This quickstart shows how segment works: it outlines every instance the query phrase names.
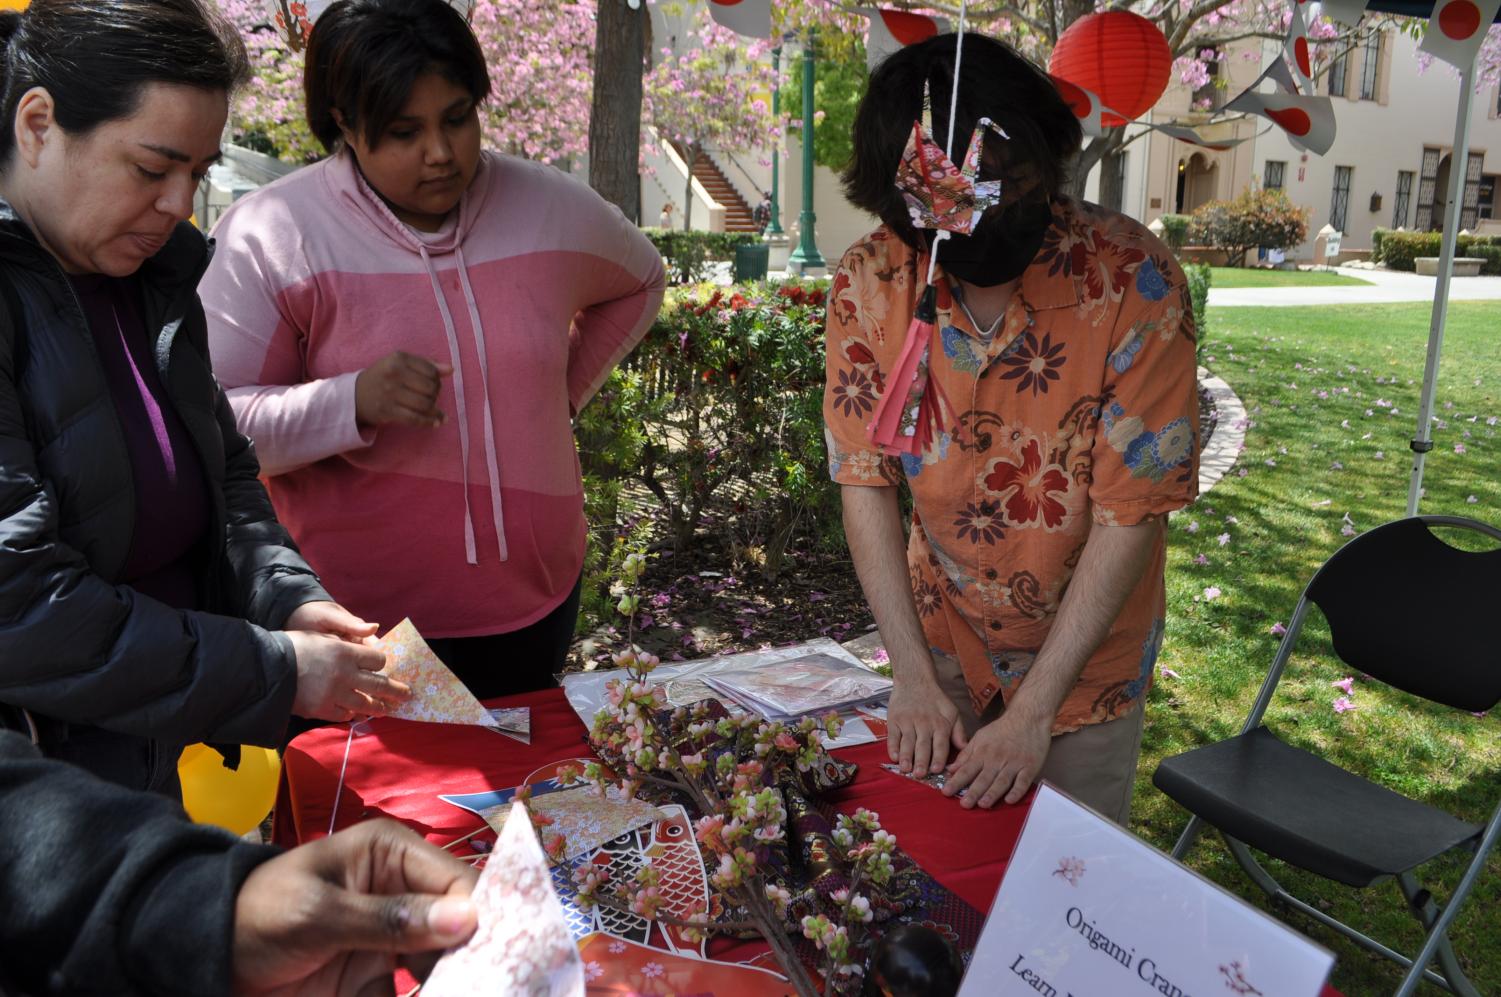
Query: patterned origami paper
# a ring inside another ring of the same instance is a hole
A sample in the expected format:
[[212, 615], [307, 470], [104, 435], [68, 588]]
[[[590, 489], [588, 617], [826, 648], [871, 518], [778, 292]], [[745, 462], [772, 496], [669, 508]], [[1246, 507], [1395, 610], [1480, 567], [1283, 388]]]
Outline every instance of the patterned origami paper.
[[772, 970], [750, 965], [722, 962], [674, 954], [606, 934], [589, 934], [578, 943], [589, 995], [618, 995], [622, 997], [667, 997], [785, 997], [790, 991], [787, 979]]
[[421, 722], [463, 724], [490, 727], [495, 723], [490, 714], [449, 669], [436, 657], [408, 618], [390, 630], [377, 644], [387, 655], [387, 663], [380, 673], [409, 685], [412, 691], [411, 698], [388, 716]]
[[528, 819], [509, 821], [472, 894], [479, 916], [479, 926], [468, 943], [443, 955], [421, 991], [427, 997], [505, 994], [533, 997], [578, 997], [584, 993], [584, 965], [570, 933], [543, 854]]
[[962, 167], [955, 166], [921, 121], [915, 122], [897, 169], [895, 182], [907, 205], [910, 219], [914, 227], [949, 231], [961, 234], [971, 234], [985, 210], [1001, 200], [1001, 180], [977, 181], [984, 139], [991, 133], [1009, 139], [1004, 130], [987, 118], [981, 118], [971, 137]]
[[[558, 836], [563, 837], [563, 852], [555, 855], [551, 846], [547, 849], [555, 861], [566, 861], [594, 851], [607, 842], [661, 818], [663, 813], [652, 804], [632, 798], [622, 799], [617, 793], [609, 793], [603, 798], [591, 787], [580, 787], [532, 797], [531, 810], [539, 824], [543, 825], [542, 836], [550, 844]], [[503, 803], [480, 812], [483, 819], [499, 833], [503, 834], [516, 803]]]

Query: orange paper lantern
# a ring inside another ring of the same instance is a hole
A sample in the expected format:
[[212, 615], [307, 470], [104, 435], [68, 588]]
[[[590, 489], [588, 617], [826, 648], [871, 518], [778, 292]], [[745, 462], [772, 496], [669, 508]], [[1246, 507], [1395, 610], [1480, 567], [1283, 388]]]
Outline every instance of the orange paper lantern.
[[1151, 20], [1129, 11], [1117, 10], [1087, 15], [1074, 22], [1057, 41], [1049, 65], [1052, 74], [1096, 94], [1104, 106], [1117, 114], [1105, 113], [1102, 117], [1102, 125], [1119, 126], [1147, 112], [1164, 92], [1168, 84], [1173, 60], [1170, 48], [1161, 30]]

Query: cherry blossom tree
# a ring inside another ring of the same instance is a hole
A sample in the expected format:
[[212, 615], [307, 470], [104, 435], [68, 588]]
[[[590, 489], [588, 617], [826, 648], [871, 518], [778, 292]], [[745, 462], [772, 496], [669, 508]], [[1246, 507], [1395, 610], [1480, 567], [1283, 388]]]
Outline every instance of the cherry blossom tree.
[[[592, 6], [574, 0], [542, 5], [523, 0], [476, 0], [470, 20], [490, 68], [493, 92], [482, 112], [483, 135], [490, 148], [550, 163], [562, 163], [587, 151], [586, 123], [593, 82], [590, 66], [594, 31]], [[217, 0], [221, 10], [239, 29], [250, 53], [254, 76], [236, 98], [230, 121], [235, 140], [293, 163], [309, 162], [324, 154], [321, 146], [308, 130], [303, 111], [303, 52], [293, 52], [273, 23], [263, 0]]]
[[674, 142], [681, 148], [690, 167], [684, 198], [684, 230], [690, 226], [693, 200], [691, 165], [703, 151], [710, 148], [731, 154], [758, 148], [779, 138], [766, 97], [775, 85], [775, 75], [768, 60], [770, 45], [757, 39], [748, 44], [733, 32], [716, 25], [702, 12], [696, 22], [696, 39], [681, 51], [664, 49], [644, 81], [643, 119], [655, 127], [660, 139]]

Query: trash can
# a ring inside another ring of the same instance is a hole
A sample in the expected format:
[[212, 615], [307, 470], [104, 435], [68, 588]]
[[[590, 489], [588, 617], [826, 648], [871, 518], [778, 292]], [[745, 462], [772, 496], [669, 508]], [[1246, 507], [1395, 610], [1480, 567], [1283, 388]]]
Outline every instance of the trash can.
[[737, 245], [735, 251], [733, 274], [736, 282], [763, 280], [767, 277], [769, 265], [769, 245], [763, 241]]

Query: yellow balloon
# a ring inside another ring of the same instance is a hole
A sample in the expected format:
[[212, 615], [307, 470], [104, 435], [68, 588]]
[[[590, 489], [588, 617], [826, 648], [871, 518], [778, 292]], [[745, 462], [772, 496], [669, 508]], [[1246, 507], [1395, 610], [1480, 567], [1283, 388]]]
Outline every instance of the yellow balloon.
[[242, 835], [260, 825], [274, 805], [280, 772], [280, 758], [274, 750], [244, 745], [241, 749], [241, 760], [237, 771], [225, 767], [219, 752], [203, 744], [194, 744], [184, 749], [178, 764], [184, 807], [195, 822], [213, 824]]
[[29, 0], [0, 0], [0, 10], [25, 10], [29, 3]]

